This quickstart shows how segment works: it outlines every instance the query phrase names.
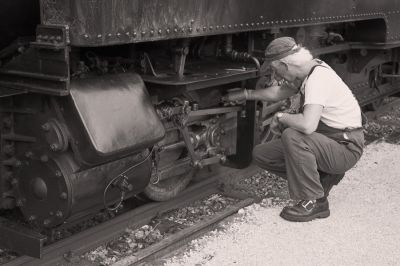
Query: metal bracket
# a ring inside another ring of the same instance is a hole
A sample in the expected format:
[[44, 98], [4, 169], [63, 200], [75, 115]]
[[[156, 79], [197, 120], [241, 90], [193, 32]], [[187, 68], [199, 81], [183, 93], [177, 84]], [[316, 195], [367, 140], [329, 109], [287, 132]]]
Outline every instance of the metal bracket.
[[43, 246], [48, 237], [21, 225], [13, 222], [7, 219], [0, 217], [0, 236], [1, 234], [0, 242], [0, 246], [4, 247], [25, 255], [37, 258], [42, 258], [42, 253]]

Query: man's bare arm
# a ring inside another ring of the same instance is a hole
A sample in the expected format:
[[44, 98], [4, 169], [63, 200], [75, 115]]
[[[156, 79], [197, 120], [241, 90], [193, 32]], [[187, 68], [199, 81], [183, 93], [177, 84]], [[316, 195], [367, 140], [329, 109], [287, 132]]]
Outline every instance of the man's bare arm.
[[323, 107], [322, 105], [314, 104], [305, 105], [303, 113], [295, 114], [290, 114], [284, 113], [280, 119], [279, 117], [279, 122], [286, 126], [297, 130], [306, 134], [310, 134], [314, 132], [317, 128], [319, 123]]

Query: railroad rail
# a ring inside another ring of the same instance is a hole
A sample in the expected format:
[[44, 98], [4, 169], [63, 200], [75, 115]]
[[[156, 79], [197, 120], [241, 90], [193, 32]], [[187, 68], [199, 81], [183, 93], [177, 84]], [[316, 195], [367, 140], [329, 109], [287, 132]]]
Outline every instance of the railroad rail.
[[[34, 266], [57, 265], [62, 263], [70, 262], [82, 254], [114, 239], [124, 232], [127, 227], [138, 228], [147, 223], [156, 216], [174, 209], [183, 207], [194, 201], [201, 199], [214, 193], [222, 192], [218, 190], [218, 181], [221, 176], [234, 173], [237, 175], [243, 175], [247, 176], [256, 172], [256, 167], [250, 167], [246, 169], [226, 172], [222, 174], [217, 174], [199, 182], [191, 186], [174, 199], [166, 202], [149, 203], [120, 215], [112, 219], [70, 237], [44, 247], [43, 251], [43, 255], [41, 259], [24, 256], [19, 257], [2, 265], [3, 266], [20, 266], [25, 265]], [[129, 263], [137, 264], [163, 254], [164, 255], [179, 247], [183, 244], [201, 234], [212, 229], [221, 220], [236, 212], [241, 208], [254, 202], [256, 200], [250, 198], [242, 200], [237, 204], [228, 208], [216, 216], [206, 220], [202, 223], [192, 227], [182, 230], [176, 235], [165, 239], [158, 243], [153, 245], [148, 248], [137, 253], [135, 261]]]

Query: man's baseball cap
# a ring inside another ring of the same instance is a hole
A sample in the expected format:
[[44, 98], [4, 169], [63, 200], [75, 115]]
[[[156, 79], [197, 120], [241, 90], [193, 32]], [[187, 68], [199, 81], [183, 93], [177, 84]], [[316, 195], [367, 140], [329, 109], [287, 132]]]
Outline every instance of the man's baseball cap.
[[260, 69], [261, 73], [265, 73], [269, 66], [272, 61], [278, 60], [295, 53], [299, 51], [301, 49], [300, 48], [292, 37], [279, 37], [281, 38], [277, 38], [270, 42], [265, 51], [265, 60]]

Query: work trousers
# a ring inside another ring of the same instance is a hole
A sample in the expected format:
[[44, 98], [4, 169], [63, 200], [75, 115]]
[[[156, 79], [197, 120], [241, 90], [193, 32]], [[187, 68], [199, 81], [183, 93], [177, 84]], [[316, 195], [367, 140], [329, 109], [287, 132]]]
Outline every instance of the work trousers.
[[324, 134], [316, 132], [307, 135], [291, 128], [288, 128], [283, 131], [281, 138], [270, 141], [256, 146], [253, 151], [253, 162], [260, 167], [271, 172], [287, 179], [288, 183], [290, 198], [296, 200], [315, 200], [324, 196], [324, 191], [320, 181], [319, 171], [330, 174], [340, 174], [344, 173], [355, 165], [362, 155], [364, 143], [363, 129], [346, 132], [342, 131], [330, 134]]

